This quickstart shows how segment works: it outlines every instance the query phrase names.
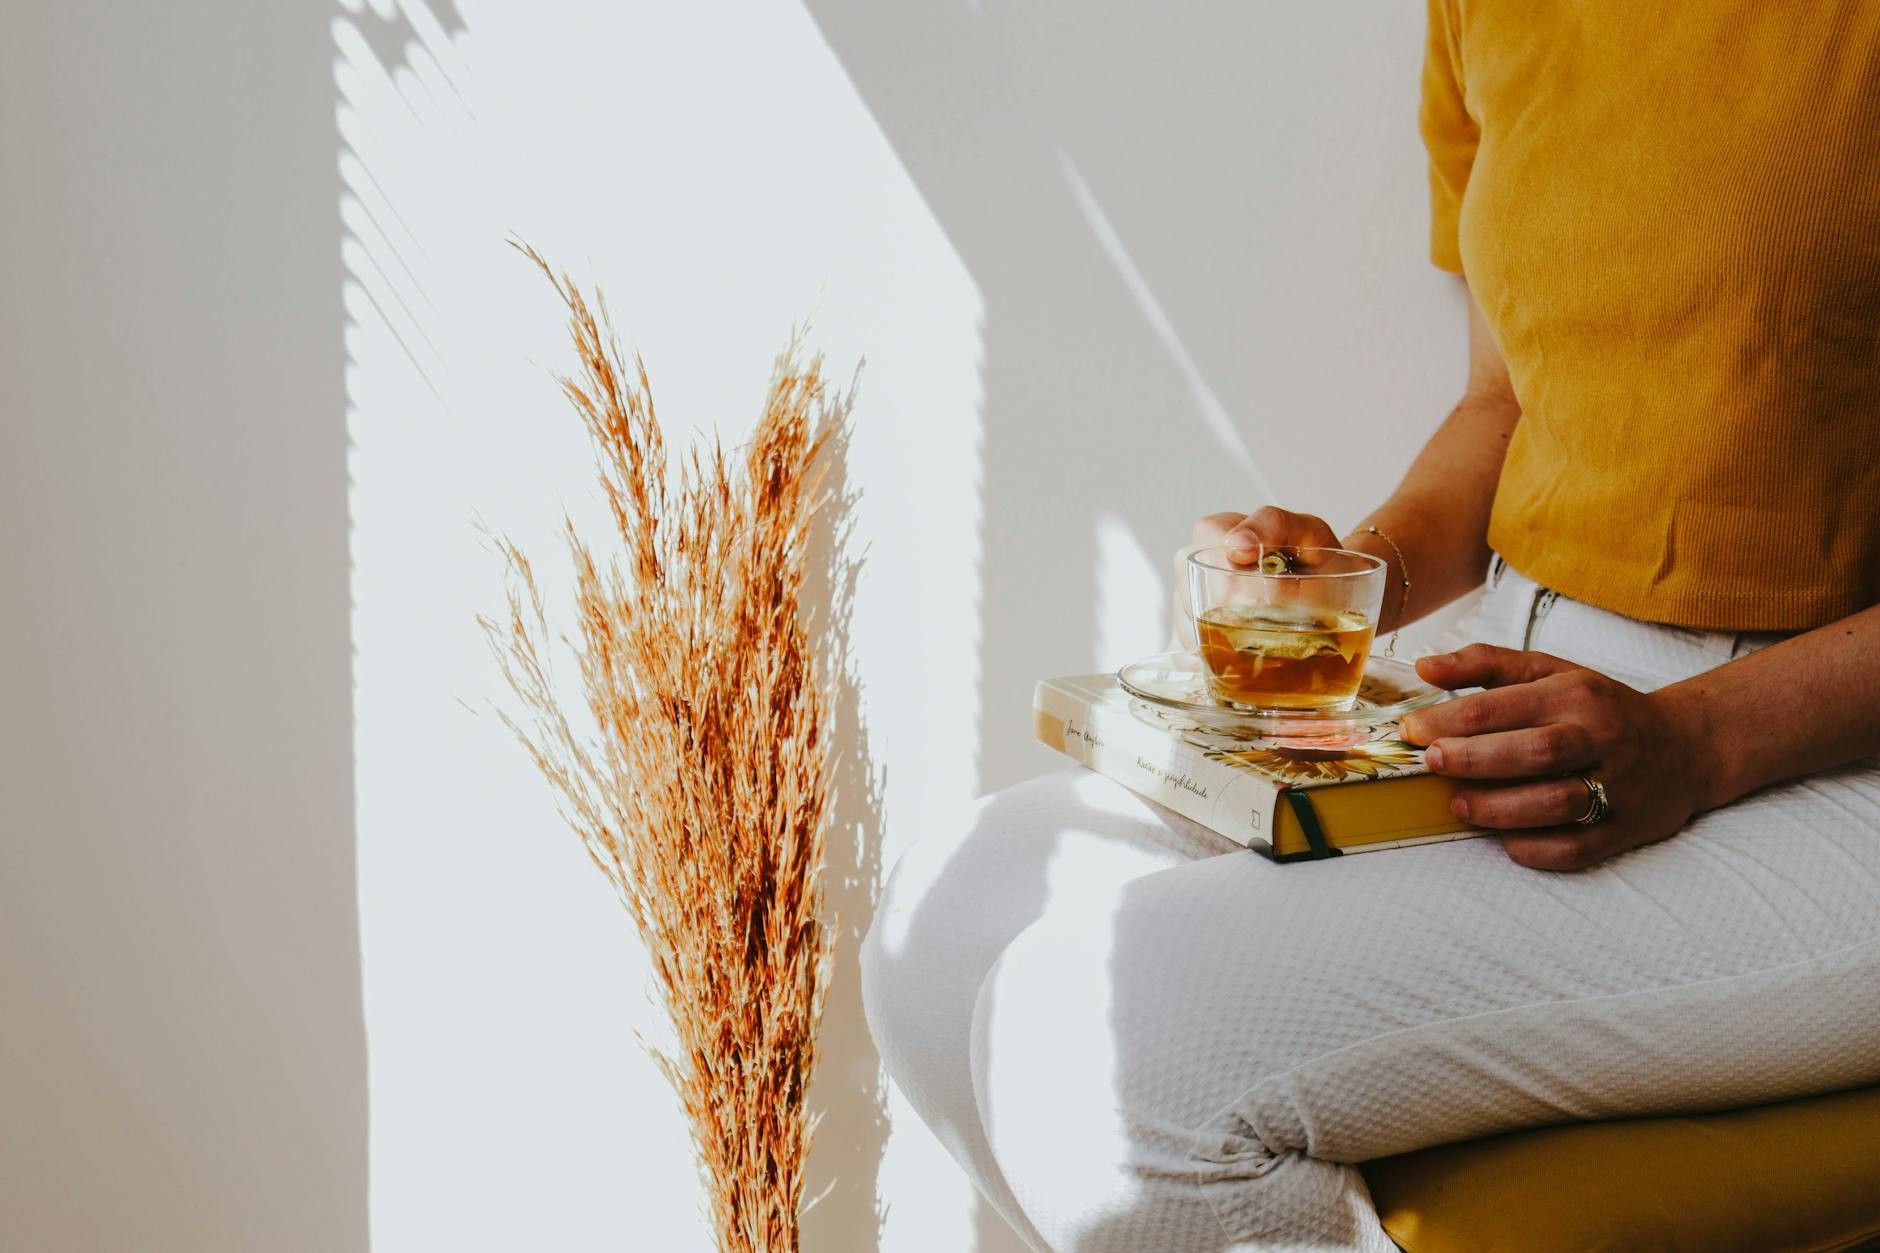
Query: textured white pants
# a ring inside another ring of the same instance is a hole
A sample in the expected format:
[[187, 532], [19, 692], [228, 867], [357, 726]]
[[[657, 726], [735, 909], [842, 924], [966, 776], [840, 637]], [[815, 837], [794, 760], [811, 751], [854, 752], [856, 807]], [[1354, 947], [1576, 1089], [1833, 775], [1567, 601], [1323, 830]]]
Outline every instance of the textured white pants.
[[[891, 1076], [993, 1204], [1037, 1249], [1177, 1253], [1203, 1250], [1390, 1249], [1353, 1162], [1544, 1122], [1738, 1106], [1880, 1081], [1880, 766], [1870, 762], [1770, 789], [1700, 818], [1676, 837], [1573, 874], [1522, 869], [1491, 838], [1276, 866], [1084, 770], [1066, 770], [987, 798], [966, 830], [928, 832], [896, 868], [863, 951], [868, 1019]], [[1533, 645], [1649, 688], [1697, 673], [1767, 640], [1650, 626], [1560, 598], [1534, 624]], [[1509, 570], [1458, 629], [1461, 636], [1520, 646], [1539, 590]]]

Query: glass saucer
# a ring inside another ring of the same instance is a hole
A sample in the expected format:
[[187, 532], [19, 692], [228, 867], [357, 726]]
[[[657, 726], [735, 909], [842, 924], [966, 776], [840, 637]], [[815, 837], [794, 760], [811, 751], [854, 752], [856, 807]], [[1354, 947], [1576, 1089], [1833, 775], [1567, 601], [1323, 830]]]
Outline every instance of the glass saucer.
[[1374, 655], [1368, 658], [1358, 697], [1350, 707], [1338, 709], [1267, 709], [1239, 706], [1220, 701], [1208, 692], [1198, 655], [1189, 651], [1174, 651], [1144, 658], [1120, 668], [1117, 679], [1152, 721], [1174, 730], [1192, 730], [1227, 739], [1271, 742], [1292, 747], [1338, 749], [1374, 739], [1406, 713], [1450, 699], [1451, 693], [1421, 681], [1410, 662]]

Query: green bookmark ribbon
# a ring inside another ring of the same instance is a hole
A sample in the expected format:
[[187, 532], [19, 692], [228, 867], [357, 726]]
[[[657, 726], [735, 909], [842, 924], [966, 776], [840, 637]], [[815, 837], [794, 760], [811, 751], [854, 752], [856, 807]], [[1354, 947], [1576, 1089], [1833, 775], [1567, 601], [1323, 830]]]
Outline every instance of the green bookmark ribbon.
[[1319, 860], [1342, 855], [1342, 850], [1332, 847], [1327, 840], [1316, 814], [1305, 791], [1301, 789], [1289, 788], [1280, 793], [1287, 800], [1304, 833], [1312, 859]]

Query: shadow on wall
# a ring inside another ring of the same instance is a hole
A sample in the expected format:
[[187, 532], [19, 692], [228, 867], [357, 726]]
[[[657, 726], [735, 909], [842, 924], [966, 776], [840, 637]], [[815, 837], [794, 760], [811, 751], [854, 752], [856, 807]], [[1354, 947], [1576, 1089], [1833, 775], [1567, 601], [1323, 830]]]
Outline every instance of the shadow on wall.
[[846, 482], [847, 433], [825, 451], [829, 476], [814, 538], [820, 552], [810, 561], [811, 580], [804, 597], [817, 621], [835, 687], [834, 797], [825, 862], [825, 905], [838, 927], [834, 967], [819, 1040], [819, 1062], [809, 1104], [822, 1118], [815, 1135], [806, 1199], [815, 1199], [804, 1219], [803, 1244], [807, 1249], [876, 1250], [883, 1215], [875, 1186], [890, 1127], [879, 1062], [859, 1004], [858, 947], [875, 911], [881, 875], [882, 800], [886, 777], [870, 756], [859, 681], [852, 657], [851, 613], [866, 554], [854, 551], [853, 512], [858, 495]]
[[7, 398], [0, 433], [3, 718], [0, 722], [0, 1249], [365, 1253], [367, 1242], [366, 1087], [355, 876], [343, 370], [327, 4], [191, 0], [158, 6], [6, 5], [1, 13], [4, 198], [0, 210], [0, 372]]
[[[1072, 181], [1083, 152], [1074, 135], [1100, 130], [1141, 92], [1167, 90], [1160, 71], [1118, 78], [1115, 65], [1081, 61], [1080, 52], [1106, 15], [1061, 4], [1038, 6], [1028, 21], [1062, 23], [1064, 61], [1054, 67], [1027, 56], [1025, 33], [959, 0], [885, 6], [841, 0], [809, 0], [809, 6], [970, 271], [984, 300], [984, 407], [981, 463], [982, 605], [980, 787], [989, 791], [1034, 773], [1041, 758], [1029, 743], [1024, 678], [1083, 666], [1091, 646], [1087, 622], [1098, 593], [1093, 535], [1099, 511], [1120, 515], [1150, 551], [1172, 550], [1185, 538], [1166, 533], [1166, 514], [1151, 503], [1169, 487], [1153, 449], [1220, 454], [1178, 361], [1159, 342], [1080, 206]], [[1160, 159], [1133, 161], [1132, 178], [1188, 181], [1213, 160], [1167, 150], [1159, 136]], [[1016, 606], [1062, 606], [1055, 619], [1021, 619]], [[1099, 86], [1113, 94], [1116, 108], [1084, 114]], [[1014, 62], [1043, 76], [1018, 83], [1007, 76]], [[1055, 473], [1077, 478], [1073, 491], [1048, 480]], [[1119, 134], [1103, 137], [1105, 147], [1130, 142]], [[1160, 112], [1151, 106], [1136, 114], [1145, 123]], [[1212, 196], [1214, 205], [1247, 198]]]
[[[1048, 768], [1054, 758], [1032, 742], [1026, 707], [1036, 677], [1105, 665], [1091, 621], [1120, 595], [1166, 596], [1165, 588], [1106, 587], [1102, 536], [1121, 530], [1159, 575], [1199, 514], [1273, 501], [1350, 525], [1384, 497], [1449, 402], [1459, 378], [1456, 330], [1429, 320], [1440, 305], [1460, 329], [1461, 303], [1424, 259], [1423, 159], [1414, 124], [1422, 40], [1420, 7], [1219, 3], [1169, 7], [1105, 0], [1002, 4], [995, 0], [804, 0], [972, 276], [984, 300], [979, 788], [992, 792]], [[1005, 1224], [982, 1203], [977, 1228], [980, 1253], [1019, 1248]], [[1027, 908], [1043, 907], [1043, 865], [1010, 866]]]
[[348, 25], [372, 51], [374, 60], [388, 71], [411, 62], [414, 57], [430, 56], [426, 43], [434, 47], [449, 43], [466, 29], [466, 22], [454, 0], [427, 0], [399, 5], [394, 9], [384, 0], [339, 0], [339, 7], [353, 16]]
[[[1105, 514], [1123, 523], [1158, 573], [1200, 513], [1278, 500], [1350, 523], [1385, 493], [1441, 412], [1402, 402], [1429, 374], [1395, 286], [1438, 282], [1422, 257], [1422, 158], [1414, 127], [1420, 13], [1325, 13], [1269, 3], [1145, 6], [1116, 0], [1013, 5], [942, 0], [884, 6], [861, 0], [805, 1], [974, 278], [985, 300], [983, 511], [980, 787], [989, 791], [1036, 773], [1049, 761], [1030, 741], [1026, 705], [1034, 678], [1094, 663], [1087, 621], [1102, 594], [1094, 534]], [[1383, 456], [1341, 459], [1305, 437], [1328, 418], [1364, 423]]]

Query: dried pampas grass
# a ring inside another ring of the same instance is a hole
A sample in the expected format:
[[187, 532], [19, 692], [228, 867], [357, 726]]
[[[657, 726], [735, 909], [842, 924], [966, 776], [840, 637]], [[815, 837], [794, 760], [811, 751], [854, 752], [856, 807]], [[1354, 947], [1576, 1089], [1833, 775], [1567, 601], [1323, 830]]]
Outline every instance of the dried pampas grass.
[[823, 911], [824, 842], [830, 803], [830, 676], [813, 651], [802, 596], [825, 447], [846, 423], [850, 396], [827, 392], [819, 358], [802, 363], [795, 341], [778, 359], [762, 417], [748, 445], [733, 457], [718, 443], [687, 453], [672, 476], [642, 362], [624, 359], [598, 293], [593, 302], [531, 249], [518, 245], [549, 279], [565, 304], [580, 367], [559, 381], [589, 433], [616, 535], [599, 552], [567, 524], [579, 628], [572, 641], [594, 730], [580, 733], [551, 684], [542, 594], [527, 556], [509, 541], [498, 541], [510, 575], [507, 620], [482, 622], [505, 677], [526, 713], [508, 721], [557, 793], [563, 815], [623, 898], [643, 941], [678, 1044], [658, 1059], [687, 1113], [721, 1251], [798, 1250], [806, 1162], [815, 1126], [806, 1106], [835, 933]]

